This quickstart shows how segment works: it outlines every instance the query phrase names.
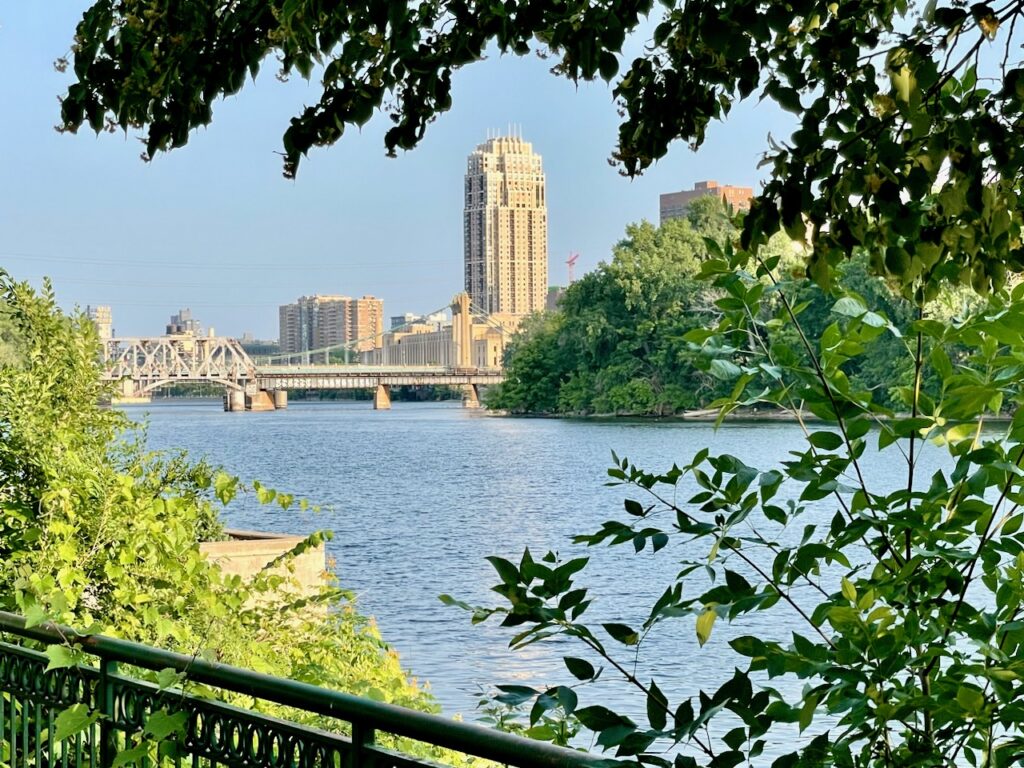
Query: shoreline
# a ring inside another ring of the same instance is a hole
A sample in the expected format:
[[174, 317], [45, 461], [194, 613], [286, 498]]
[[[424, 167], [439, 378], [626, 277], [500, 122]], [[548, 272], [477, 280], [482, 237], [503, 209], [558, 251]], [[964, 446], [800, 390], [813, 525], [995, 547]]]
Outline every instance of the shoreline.
[[[581, 414], [533, 413], [514, 413], [503, 410], [483, 409], [483, 415], [500, 418], [585, 420], [606, 421], [625, 420], [710, 423], [718, 419], [718, 409], [698, 409], [663, 415], [631, 413]], [[726, 415], [723, 421], [735, 423], [777, 423], [836, 424], [836, 419], [824, 419], [808, 412], [802, 412], [799, 417], [788, 411], [779, 410], [767, 411], [753, 411], [737, 409]], [[984, 423], [1005, 423], [1012, 420], [1012, 414], [986, 415]], [[894, 414], [892, 419], [910, 418], [912, 414], [906, 413]], [[954, 420], [947, 420], [946, 424], [962, 423]]]

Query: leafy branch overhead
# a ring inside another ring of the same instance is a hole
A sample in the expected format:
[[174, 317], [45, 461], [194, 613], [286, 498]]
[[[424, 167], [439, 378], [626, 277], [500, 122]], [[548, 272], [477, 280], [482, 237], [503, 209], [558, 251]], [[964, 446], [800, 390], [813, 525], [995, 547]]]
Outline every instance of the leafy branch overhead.
[[[322, 80], [320, 100], [292, 119], [284, 135], [284, 174], [292, 178], [310, 148], [335, 144], [349, 126], [363, 125], [378, 111], [392, 119], [384, 141], [389, 154], [416, 146], [431, 121], [451, 107], [452, 72], [494, 50], [522, 55], [535, 51], [551, 56], [554, 72], [572, 79], [614, 79], [613, 93], [623, 116], [614, 156], [625, 175], [639, 174], [664, 155], [675, 140], [700, 147], [710, 121], [724, 118], [736, 102], [749, 98], [768, 100], [795, 114], [798, 126], [787, 142], [770, 141], [765, 160], [771, 174], [745, 224], [744, 246], [757, 248], [782, 226], [792, 237], [813, 242], [808, 264], [819, 283], [828, 281], [827, 269], [861, 247], [869, 251], [873, 267], [930, 296], [945, 278], [984, 289], [1004, 283], [1006, 271], [1024, 268], [1020, 220], [1024, 78], [1018, 26], [1024, 1], [969, 5], [961, 0], [913, 5], [901, 0], [767, 2], [756, 0], [687, 0], [655, 9], [651, 0], [563, 3], [534, 0], [323, 3], [318, 0], [98, 0], [84, 13], [73, 47], [73, 81], [62, 102], [62, 129], [143, 129], [147, 156], [186, 144], [191, 130], [210, 123], [217, 98], [238, 92], [272, 55], [286, 74]], [[649, 29], [648, 15], [657, 22], [641, 57], [624, 63], [621, 51], [628, 34]]]

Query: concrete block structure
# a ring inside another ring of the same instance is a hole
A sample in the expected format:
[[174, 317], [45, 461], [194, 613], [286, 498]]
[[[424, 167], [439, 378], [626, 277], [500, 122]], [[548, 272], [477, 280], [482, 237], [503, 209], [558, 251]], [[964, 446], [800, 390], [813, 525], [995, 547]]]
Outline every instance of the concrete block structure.
[[[200, 551], [217, 564], [225, 574], [240, 576], [245, 581], [250, 580], [272, 561], [289, 551], [305, 539], [306, 537], [257, 531], [229, 530], [224, 531], [229, 538], [223, 541], [200, 543]], [[293, 586], [285, 591], [294, 594], [306, 595], [315, 593], [326, 581], [326, 558], [324, 546], [322, 544], [298, 555], [291, 562], [291, 570], [285, 565], [277, 565], [273, 572], [289, 577], [293, 582]]]
[[112, 316], [112, 311], [110, 305], [87, 305], [86, 310], [87, 317], [91, 320], [96, 328], [99, 337], [101, 341], [107, 341], [113, 337]]

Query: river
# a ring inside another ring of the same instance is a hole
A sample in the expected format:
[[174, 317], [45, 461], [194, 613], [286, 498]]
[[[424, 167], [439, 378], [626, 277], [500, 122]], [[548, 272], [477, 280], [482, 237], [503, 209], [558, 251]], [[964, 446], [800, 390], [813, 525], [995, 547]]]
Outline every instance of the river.
[[[238, 474], [324, 506], [319, 513], [285, 510], [246, 499], [229, 507], [226, 522], [232, 527], [302, 534], [323, 528], [335, 531], [328, 550], [343, 586], [355, 591], [361, 611], [375, 617], [386, 640], [400, 652], [404, 667], [428, 682], [447, 713], [473, 719], [480, 690], [498, 683], [541, 685], [570, 682], [561, 655], [587, 655], [565, 643], [536, 645], [514, 654], [506, 647], [512, 633], [491, 622], [471, 627], [467, 613], [441, 604], [441, 592], [472, 603], [500, 604], [489, 588], [498, 580], [484, 557], [496, 554], [518, 561], [525, 546], [537, 557], [552, 549], [567, 557], [582, 549], [570, 543], [571, 534], [592, 531], [621, 512], [624, 489], [605, 487], [612, 449], [654, 472], [684, 463], [702, 446], [733, 454], [759, 469], [777, 465], [800, 440], [799, 427], [787, 422], [728, 423], [716, 432], [711, 424], [675, 421], [571, 420], [498, 418], [447, 403], [395, 403], [392, 411], [373, 411], [367, 402], [292, 402], [287, 410], [264, 413], [224, 413], [218, 402], [181, 400], [125, 409], [133, 419], [148, 419], [151, 448], [186, 449]], [[692, 616], [665, 623], [645, 641], [637, 673], [642, 680], [655, 676], [671, 703], [695, 694], [700, 686], [718, 687], [738, 661], [725, 641], [738, 633], [787, 639], [792, 630], [810, 634], [795, 615], [781, 606], [765, 614], [754, 614], [734, 628], [719, 622], [709, 643], [698, 649]], [[591, 612], [604, 621], [639, 623], [675, 574], [680, 560], [702, 552], [680, 553], [671, 546], [654, 556], [648, 550], [636, 556], [629, 545], [611, 550], [591, 547], [592, 562], [581, 580], [597, 597]], [[905, 483], [905, 468], [868, 450], [863, 462], [868, 476], [884, 484]], [[599, 693], [640, 716], [645, 703], [609, 681]], [[818, 514], [826, 521], [834, 511], [825, 501]], [[597, 703], [594, 694], [583, 694], [580, 705]], [[926, 454], [926, 465], [939, 459]]]

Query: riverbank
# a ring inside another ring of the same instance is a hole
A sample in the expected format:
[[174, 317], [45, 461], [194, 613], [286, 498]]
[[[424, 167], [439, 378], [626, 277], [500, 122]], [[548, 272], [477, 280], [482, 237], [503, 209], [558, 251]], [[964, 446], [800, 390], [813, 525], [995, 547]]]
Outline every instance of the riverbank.
[[[665, 415], [636, 413], [597, 413], [593, 414], [575, 413], [568, 414], [546, 413], [516, 413], [499, 409], [482, 409], [483, 415], [500, 418], [570, 420], [608, 422], [622, 421], [651, 422], [684, 422], [713, 423], [718, 419], [720, 411], [716, 409], [700, 409]], [[723, 421], [735, 424], [782, 423], [835, 424], [835, 420], [827, 420], [808, 412], [802, 412], [798, 415], [786, 410], [771, 410], [737, 409], [725, 415]], [[987, 416], [984, 422], [1000, 424], [1012, 421], [1013, 415], [1009, 413]], [[894, 414], [893, 419], [911, 418], [909, 413]], [[950, 424], [960, 423], [952, 420], [946, 420]]]
[[[669, 414], [632, 413], [516, 413], [501, 409], [485, 409], [484, 413], [489, 416], [508, 418], [537, 419], [613, 421], [619, 420], [656, 421], [680, 421], [713, 422], [718, 418], [720, 411], [716, 409], [698, 409]], [[725, 419], [731, 422], [819, 422], [823, 420], [809, 413], [803, 414], [798, 418], [792, 412], [781, 410], [762, 410], [747, 409], [733, 411], [726, 415]]]

